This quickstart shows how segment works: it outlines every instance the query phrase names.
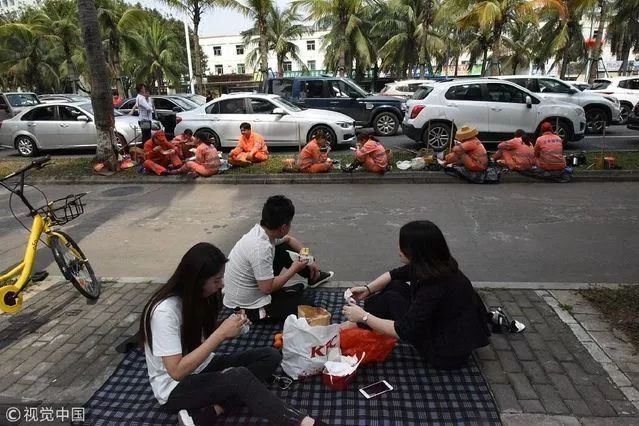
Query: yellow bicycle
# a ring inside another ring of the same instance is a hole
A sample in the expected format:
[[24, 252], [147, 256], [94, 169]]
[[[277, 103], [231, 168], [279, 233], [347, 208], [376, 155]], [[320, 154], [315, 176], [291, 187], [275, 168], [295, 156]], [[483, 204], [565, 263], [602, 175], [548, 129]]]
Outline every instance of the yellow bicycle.
[[[34, 208], [24, 195], [25, 179], [26, 172], [32, 169], [42, 169], [51, 158], [47, 156], [32, 161], [29, 165], [0, 179], [0, 185], [12, 193], [9, 200], [10, 207], [13, 195], [17, 196], [28, 209], [32, 222], [29, 239], [23, 259], [19, 264], [0, 276], [0, 282], [6, 282], [16, 278], [15, 283], [0, 287], [0, 310], [9, 313], [15, 313], [21, 310], [23, 298], [22, 292], [29, 282], [36, 280], [32, 274], [40, 238], [44, 232], [47, 236], [45, 244], [52, 250], [54, 258], [65, 278], [70, 281], [79, 292], [88, 299], [98, 299], [100, 292], [100, 285], [88, 260], [76, 242], [68, 234], [56, 229], [84, 213], [84, 204], [82, 198], [87, 193], [73, 194], [51, 202], [47, 201], [45, 206], [38, 208]], [[5, 183], [9, 180], [18, 176], [18, 183]], [[17, 221], [21, 221], [14, 215]]]

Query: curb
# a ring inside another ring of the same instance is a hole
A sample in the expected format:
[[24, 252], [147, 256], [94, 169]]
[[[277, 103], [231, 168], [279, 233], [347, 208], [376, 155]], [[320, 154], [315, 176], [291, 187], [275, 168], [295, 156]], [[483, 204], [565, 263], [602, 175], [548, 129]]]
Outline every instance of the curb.
[[[293, 174], [221, 175], [207, 178], [199, 178], [193, 181], [180, 176], [150, 176], [120, 177], [116, 175], [109, 177], [99, 176], [30, 178], [31, 183], [44, 184], [189, 184], [282, 184], [422, 184], [428, 183], [439, 184], [468, 184], [463, 180], [448, 176], [440, 172], [422, 171], [424, 172], [412, 172], [390, 173], [382, 176], [371, 174], [324, 174], [310, 175], [297, 173]], [[600, 171], [586, 171], [578, 172], [572, 177], [572, 182], [632, 182], [639, 181], [639, 170], [604, 170]], [[528, 177], [515, 173], [502, 175], [502, 183], [552, 183]]]

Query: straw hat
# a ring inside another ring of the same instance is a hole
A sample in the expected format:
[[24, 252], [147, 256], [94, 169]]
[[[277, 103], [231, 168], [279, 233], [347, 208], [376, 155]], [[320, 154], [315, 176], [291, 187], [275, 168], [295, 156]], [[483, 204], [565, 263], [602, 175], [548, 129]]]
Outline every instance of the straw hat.
[[455, 139], [461, 142], [472, 138], [478, 135], [478, 133], [477, 129], [471, 126], [463, 126], [456, 132]]

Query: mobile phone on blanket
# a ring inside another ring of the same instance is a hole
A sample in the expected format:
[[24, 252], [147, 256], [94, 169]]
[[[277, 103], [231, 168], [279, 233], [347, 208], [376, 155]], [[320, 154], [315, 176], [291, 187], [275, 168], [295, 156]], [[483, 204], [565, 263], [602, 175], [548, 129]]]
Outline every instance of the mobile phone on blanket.
[[387, 392], [393, 390], [393, 388], [387, 381], [383, 380], [376, 383], [370, 385], [363, 388], [359, 389], [360, 393], [368, 399], [369, 399]]

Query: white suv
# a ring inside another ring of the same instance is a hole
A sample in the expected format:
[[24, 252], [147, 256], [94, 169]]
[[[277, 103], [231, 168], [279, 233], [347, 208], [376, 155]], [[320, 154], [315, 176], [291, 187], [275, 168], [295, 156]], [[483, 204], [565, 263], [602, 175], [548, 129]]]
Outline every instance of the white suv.
[[397, 81], [390, 83], [385, 84], [384, 88], [380, 91], [379, 95], [403, 97], [408, 100], [422, 84], [434, 83], [436, 81], [430, 80], [425, 80], [423, 79], [419, 80], [407, 80]]
[[639, 102], [639, 76], [629, 77], [604, 78], [600, 78], [595, 80], [592, 88], [587, 90], [587, 92], [598, 93], [604, 95], [610, 95], [615, 97], [621, 102], [621, 119], [620, 124], [625, 124], [631, 111]]
[[506, 80], [519, 85], [544, 98], [549, 99], [572, 103], [583, 107], [586, 113], [587, 131], [598, 134], [602, 133], [605, 126], [615, 123], [620, 123], [621, 119], [621, 113], [619, 101], [613, 97], [606, 97], [602, 95], [588, 92], [583, 92], [556, 78], [544, 76], [521, 76], [498, 76], [497, 78]]
[[403, 133], [415, 141], [421, 141], [435, 150], [443, 150], [448, 146], [452, 131], [464, 125], [470, 125], [479, 129], [481, 141], [499, 141], [512, 138], [513, 133], [518, 129], [522, 129], [531, 136], [538, 135], [541, 123], [547, 120], [551, 122], [556, 132], [565, 142], [581, 140], [584, 136], [586, 121], [584, 109], [579, 106], [542, 98], [513, 83], [491, 79], [469, 79], [423, 85], [407, 103], [408, 109], [402, 125]]

